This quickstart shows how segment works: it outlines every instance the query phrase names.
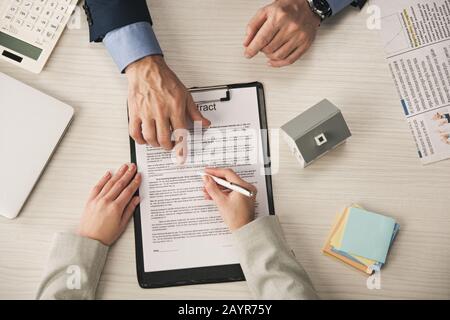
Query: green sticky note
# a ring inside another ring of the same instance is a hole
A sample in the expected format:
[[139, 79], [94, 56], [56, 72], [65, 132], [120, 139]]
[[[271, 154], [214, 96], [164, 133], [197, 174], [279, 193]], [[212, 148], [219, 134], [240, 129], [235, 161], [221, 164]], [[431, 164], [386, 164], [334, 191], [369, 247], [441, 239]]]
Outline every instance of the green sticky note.
[[395, 226], [395, 220], [391, 218], [357, 208], [351, 208], [349, 214], [347, 224], [344, 233], [340, 250], [352, 254], [357, 255], [383, 263], [385, 263], [386, 257], [388, 252]]

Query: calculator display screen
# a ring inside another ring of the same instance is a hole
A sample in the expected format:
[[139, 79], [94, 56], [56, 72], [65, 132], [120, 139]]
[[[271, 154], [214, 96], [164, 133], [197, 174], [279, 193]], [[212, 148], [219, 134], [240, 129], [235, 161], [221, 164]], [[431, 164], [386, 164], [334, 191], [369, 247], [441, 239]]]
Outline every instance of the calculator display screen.
[[28, 43], [11, 36], [0, 31], [0, 45], [1, 45], [14, 51], [30, 58], [34, 60], [38, 60], [43, 50], [39, 48]]

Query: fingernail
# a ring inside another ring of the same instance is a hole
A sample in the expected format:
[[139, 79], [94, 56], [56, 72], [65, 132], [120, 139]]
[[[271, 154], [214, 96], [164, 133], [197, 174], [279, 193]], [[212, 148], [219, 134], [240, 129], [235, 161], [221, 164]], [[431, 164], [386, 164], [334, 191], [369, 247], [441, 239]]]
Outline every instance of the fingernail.
[[136, 164], [132, 163], [130, 164], [128, 169], [130, 170], [128, 171], [131, 171], [135, 169], [135, 165]]
[[247, 59], [249, 59], [251, 57], [250, 54], [246, 53], [244, 54]]
[[134, 201], [135, 205], [139, 204], [140, 202], [140, 197], [136, 197]]
[[104, 177], [105, 178], [110, 176], [111, 175], [111, 171], [108, 170], [105, 174]]

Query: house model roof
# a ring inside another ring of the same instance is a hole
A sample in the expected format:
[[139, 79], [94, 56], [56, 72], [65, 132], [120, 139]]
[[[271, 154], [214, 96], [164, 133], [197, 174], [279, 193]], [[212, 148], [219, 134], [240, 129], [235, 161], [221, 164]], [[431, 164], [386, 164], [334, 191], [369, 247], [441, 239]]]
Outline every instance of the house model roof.
[[281, 129], [287, 133], [292, 139], [296, 140], [303, 136], [317, 126], [331, 118], [340, 112], [340, 110], [328, 100], [325, 99], [317, 104], [311, 107], [281, 127]]

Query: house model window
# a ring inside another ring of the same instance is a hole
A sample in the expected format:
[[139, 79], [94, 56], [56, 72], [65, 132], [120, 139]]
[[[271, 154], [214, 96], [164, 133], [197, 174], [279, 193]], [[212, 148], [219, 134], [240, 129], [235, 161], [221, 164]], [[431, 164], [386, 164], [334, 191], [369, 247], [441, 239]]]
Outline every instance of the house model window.
[[324, 134], [323, 133], [315, 137], [315, 139], [317, 146], [320, 146], [326, 143], [327, 141], [327, 140]]

